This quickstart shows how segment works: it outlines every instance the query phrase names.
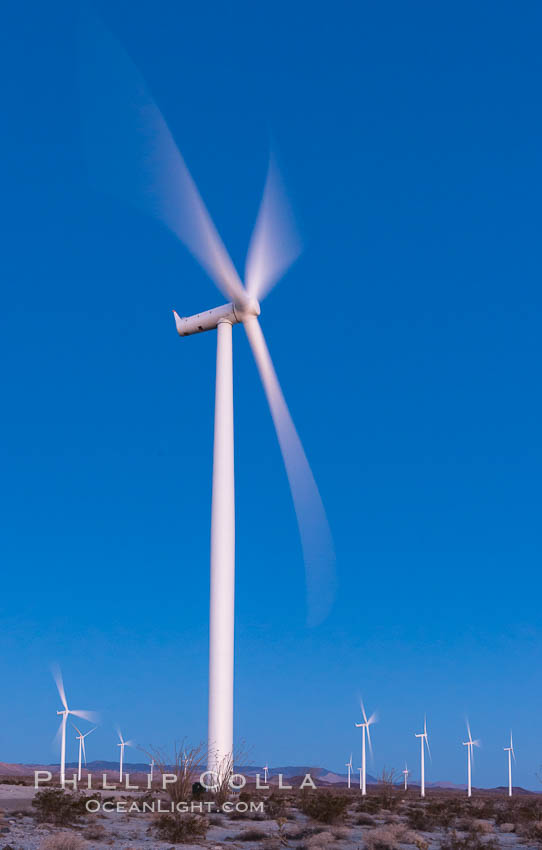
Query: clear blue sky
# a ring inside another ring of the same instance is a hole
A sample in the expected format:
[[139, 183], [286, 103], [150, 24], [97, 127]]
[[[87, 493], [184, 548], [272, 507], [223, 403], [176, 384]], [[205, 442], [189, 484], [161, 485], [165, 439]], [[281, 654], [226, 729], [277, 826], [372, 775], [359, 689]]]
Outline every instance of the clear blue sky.
[[[241, 270], [273, 139], [304, 235], [305, 254], [264, 303], [262, 325], [328, 511], [337, 551], [339, 590], [333, 613], [318, 629], [306, 629], [302, 559], [288, 487], [266, 403], [242, 332], [235, 330], [237, 520], [236, 735], [246, 741], [252, 762], [322, 764], [338, 770], [357, 747], [358, 693], [382, 718], [374, 732], [375, 770], [408, 762], [417, 774], [417, 739], [426, 710], [433, 753], [428, 779], [465, 779], [464, 715], [481, 741], [474, 782], [495, 785], [507, 780], [504, 747], [511, 724], [517, 741], [517, 782], [533, 787], [542, 757], [541, 621], [542, 475], [540, 379], [541, 9], [536, 3], [333, 3], [187, 4], [113, 1], [97, 5], [102, 17], [135, 61], [159, 103], [233, 258]], [[160, 223], [89, 187], [80, 138], [77, 13], [74, 3], [35, 3], [4, 8], [1, 56], [6, 126], [0, 140], [3, 179], [1, 343], [3, 364], [0, 639], [0, 761], [50, 761], [58, 702], [48, 664], [59, 660], [72, 704], [103, 711], [103, 727], [89, 742], [89, 757], [116, 758], [113, 724], [143, 744], [169, 745], [174, 738], [204, 739], [206, 733], [208, 558], [215, 335], [179, 340], [169, 311], [189, 314], [222, 302], [211, 283], [179, 242]]]

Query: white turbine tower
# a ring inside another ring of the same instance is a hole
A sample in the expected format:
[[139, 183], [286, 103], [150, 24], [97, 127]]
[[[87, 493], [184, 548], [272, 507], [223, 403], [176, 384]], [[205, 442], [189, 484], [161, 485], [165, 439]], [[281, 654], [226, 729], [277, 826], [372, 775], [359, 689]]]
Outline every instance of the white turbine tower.
[[516, 762], [515, 754], [513, 746], [512, 731], [510, 733], [510, 746], [502, 749], [508, 752], [508, 785], [509, 787], [508, 794], [511, 798], [512, 794], [512, 756]]
[[121, 743], [117, 744], [120, 748], [119, 776], [119, 782], [122, 782], [123, 776], [124, 750], [126, 746], [134, 747], [134, 742], [131, 740], [126, 741], [124, 740], [120, 729], [116, 729]]
[[153, 779], [153, 775], [155, 763], [155, 759], [151, 759], [151, 761], [149, 764], [150, 770], [149, 774], [150, 780], [150, 784], [152, 784]]
[[264, 776], [264, 784], [267, 784], [268, 772], [269, 768], [267, 762], [266, 764], [263, 768]]
[[261, 302], [297, 258], [301, 248], [274, 160], [270, 162], [262, 200], [249, 246], [243, 284], [209, 214], [167, 125], [138, 71], [122, 47], [98, 21], [89, 22], [90, 42], [83, 63], [83, 114], [89, 173], [110, 194], [117, 194], [160, 219], [193, 255], [229, 303], [184, 319], [175, 314], [176, 329], [181, 337], [215, 329], [217, 336], [216, 379], [211, 524], [208, 761], [208, 770], [232, 768], [233, 744], [235, 524], [232, 329], [238, 323], [244, 327], [267, 398], [286, 469], [299, 529], [307, 577], [309, 622], [314, 625], [324, 619], [333, 603], [334, 555], [330, 531], [319, 493], [281, 389], [258, 319]]
[[57, 735], [60, 735], [61, 741], [60, 779], [62, 788], [65, 783], [65, 767], [66, 745], [66, 729], [68, 717], [70, 715], [76, 716], [94, 723], [97, 718], [96, 713], [88, 711], [69, 709], [67, 701], [61, 672], [58, 666], [54, 665], [52, 671], [63, 707], [64, 708], [56, 713], [62, 716], [61, 723]]
[[405, 761], [405, 768], [402, 772], [404, 776], [404, 790], [407, 791], [408, 789], [408, 776], [410, 772], [408, 769], [407, 763]]
[[468, 787], [468, 797], [472, 797], [472, 768], [474, 759], [473, 754], [473, 750], [474, 746], [479, 747], [481, 741], [472, 739], [470, 727], [468, 720], [467, 719], [468, 741], [462, 743], [467, 747]]
[[85, 740], [86, 737], [96, 730], [96, 726], [83, 734], [75, 724], [72, 724], [74, 729], [76, 730], [78, 734], [75, 739], [79, 741], [78, 768], [78, 781], [81, 781], [82, 773], [82, 756], [84, 759], [85, 767], [87, 763], [86, 755]]
[[368, 720], [362, 700], [360, 703], [363, 716], [363, 722], [355, 724], [356, 728], [362, 728], [362, 738], [361, 749], [362, 763], [360, 779], [360, 784], [362, 795], [366, 795], [366, 736], [371, 754], [372, 756], [372, 747], [370, 735], [370, 725], [376, 722], [377, 718], [376, 713], [373, 713]]
[[349, 761], [345, 766], [347, 767], [348, 773], [348, 787], [350, 790], [351, 786], [351, 781], [352, 761], [352, 755], [351, 753]]
[[420, 791], [421, 797], [425, 797], [425, 746], [427, 746], [427, 750], [430, 757], [431, 757], [430, 747], [429, 747], [427, 731], [426, 717], [424, 715], [424, 729], [423, 733], [415, 733], [415, 737], [420, 738], [421, 746], [421, 780]]

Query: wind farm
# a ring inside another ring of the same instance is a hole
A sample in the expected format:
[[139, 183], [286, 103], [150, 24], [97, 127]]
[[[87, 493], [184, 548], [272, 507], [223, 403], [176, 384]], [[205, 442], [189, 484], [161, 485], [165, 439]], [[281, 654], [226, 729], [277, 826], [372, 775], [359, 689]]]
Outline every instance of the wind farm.
[[[192, 845], [199, 847], [198, 835], [219, 844], [228, 837], [228, 817], [235, 817], [240, 841], [255, 841], [252, 814], [256, 811], [261, 828], [255, 846], [265, 850], [276, 828], [274, 815], [266, 811], [266, 806], [288, 805], [293, 827], [283, 837], [294, 847], [300, 824], [315, 823], [316, 834], [321, 834], [318, 823], [340, 823], [340, 841], [347, 849], [362, 845], [370, 848], [385, 840], [408, 847], [446, 848], [450, 833], [473, 848], [480, 833], [491, 837], [491, 847], [505, 846], [512, 827], [520, 846], [530, 847], [537, 829], [531, 823], [540, 795], [517, 787], [513, 809], [511, 762], [516, 757], [511, 733], [509, 747], [504, 748], [508, 755], [508, 787], [474, 788], [472, 783], [473, 749], [477, 745], [467, 720], [467, 750], [468, 777], [466, 786], [425, 779], [425, 750], [430, 754], [426, 717], [422, 732], [414, 734], [420, 741], [421, 777], [412, 776], [407, 764], [401, 771], [383, 768], [376, 777], [367, 772], [366, 746], [373, 762], [371, 727], [376, 721], [376, 712], [368, 716], [363, 701], [359, 701], [363, 721], [354, 725], [361, 730], [362, 747], [358, 789], [352, 785], [353, 756], [345, 763], [346, 775], [324, 769], [295, 766], [255, 767], [243, 761], [232, 765], [224, 793], [222, 768], [209, 769], [209, 753], [184, 742], [169, 762], [158, 750], [127, 740], [117, 726], [119, 762], [87, 761], [85, 738], [96, 732], [95, 748], [101, 736], [111, 736], [112, 730], [99, 724], [84, 731], [72, 723], [76, 736], [78, 761], [66, 762], [67, 740], [57, 737], [61, 762], [57, 765], [11, 766], [0, 764], [0, 802], [10, 813], [16, 806], [27, 812], [35, 809], [38, 822], [52, 818], [52, 823], [72, 828], [82, 820], [88, 822], [87, 833], [99, 835], [105, 846], [122, 836], [115, 814], [129, 811], [139, 816], [137, 822], [122, 821], [143, 842], [167, 837], [175, 842], [172, 824], [189, 823]], [[65, 709], [62, 718], [73, 715], [89, 721], [97, 715], [68, 708], [60, 668], [54, 667], [54, 678]], [[8, 829], [24, 846], [32, 849], [26, 817], [23, 824], [8, 817]], [[127, 762], [125, 747], [140, 750], [142, 762]], [[99, 811], [102, 818], [102, 830], [93, 829], [92, 822]], [[221, 813], [225, 821], [216, 815], [211, 827], [202, 814]], [[16, 796], [11, 793], [10, 781], [17, 775]], [[107, 807], [102, 801], [102, 793], [107, 792]], [[385, 726], [378, 739], [385, 736]], [[185, 819], [189, 811], [193, 820]]]

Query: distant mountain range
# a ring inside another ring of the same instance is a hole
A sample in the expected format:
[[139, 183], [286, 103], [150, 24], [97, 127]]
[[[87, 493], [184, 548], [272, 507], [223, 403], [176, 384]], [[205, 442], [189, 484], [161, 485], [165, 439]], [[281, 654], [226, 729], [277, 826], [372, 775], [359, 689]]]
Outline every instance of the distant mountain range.
[[[298, 785], [309, 772], [317, 785], [338, 787], [347, 785], [347, 775], [336, 773], [325, 768], [303, 765], [284, 765], [270, 768], [268, 782], [272, 784], [278, 783], [278, 775], [282, 774], [285, 784], [296, 779], [294, 785]], [[33, 776], [34, 771], [40, 770], [58, 774], [60, 764], [13, 764], [0, 762], [0, 777], [21, 778]], [[96, 760], [88, 763], [82, 773], [107, 773], [112, 781], [118, 773], [118, 762]], [[148, 774], [150, 765], [146, 762], [124, 763], [124, 772], [134, 776]], [[466, 785], [443, 781], [426, 783], [426, 788], [462, 791], [466, 790]], [[259, 766], [238, 766], [234, 769], [247, 777], [255, 777], [258, 772], [263, 780], [263, 768]], [[367, 773], [367, 785], [375, 785], [379, 782], [376, 777]], [[70, 762], [65, 764], [68, 771], [76, 770], [79, 765], [75, 762]], [[352, 774], [351, 783], [354, 789], [358, 783], [358, 777]], [[518, 787], [513, 789], [517, 793], [535, 793]], [[419, 787], [419, 782], [409, 780], [409, 787]], [[479, 790], [506, 791], [506, 787]], [[397, 784], [402, 786], [402, 780]]]

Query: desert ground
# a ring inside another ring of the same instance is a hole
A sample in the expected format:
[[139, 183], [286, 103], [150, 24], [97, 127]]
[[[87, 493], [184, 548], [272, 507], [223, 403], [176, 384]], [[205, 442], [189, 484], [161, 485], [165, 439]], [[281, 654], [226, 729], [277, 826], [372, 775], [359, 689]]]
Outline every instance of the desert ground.
[[[470, 801], [462, 793], [433, 790], [421, 801], [418, 788], [406, 792], [396, 787], [370, 788], [367, 797], [362, 798], [357, 790], [319, 788], [315, 791], [258, 791], [252, 786], [225, 801], [229, 811], [222, 811], [223, 801], [204, 797], [202, 813], [185, 812], [175, 816], [154, 811], [116, 811], [117, 801], [127, 810], [135, 802], [140, 810], [144, 801], [155, 807], [159, 799], [164, 810], [170, 807], [169, 797], [157, 787], [150, 793], [102, 792], [94, 806], [101, 805], [96, 813], [87, 813], [86, 797], [56, 788], [40, 798], [30, 784], [13, 784], [12, 780], [0, 785], [0, 850], [105, 850], [112, 847], [124, 850], [183, 847], [195, 850], [228, 847], [249, 850], [279, 850], [283, 847], [311, 850], [334, 848], [338, 850], [415, 850], [495, 850], [501, 848], [542, 848], [542, 794], [519, 795], [510, 799], [503, 793], [476, 793]], [[112, 811], [102, 811], [104, 801]], [[262, 803], [259, 811], [249, 811]]]

